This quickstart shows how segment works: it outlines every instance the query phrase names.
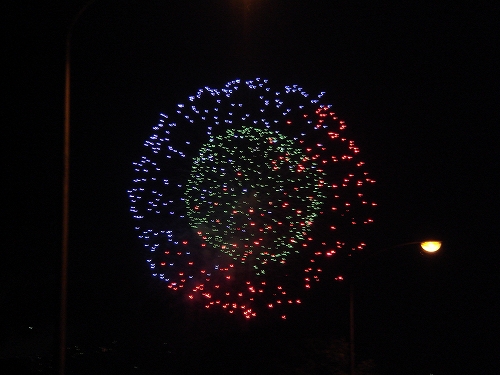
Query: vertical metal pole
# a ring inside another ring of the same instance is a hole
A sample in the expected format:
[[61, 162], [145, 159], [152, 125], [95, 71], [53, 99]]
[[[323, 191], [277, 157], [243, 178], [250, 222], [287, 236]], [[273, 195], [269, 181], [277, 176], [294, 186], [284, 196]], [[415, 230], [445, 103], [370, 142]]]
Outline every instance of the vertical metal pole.
[[354, 282], [355, 281], [351, 280], [350, 285], [350, 299], [349, 303], [350, 315], [350, 375], [355, 375], [355, 362], [354, 339]]
[[65, 81], [64, 112], [64, 146], [63, 155], [64, 159], [63, 180], [63, 201], [62, 224], [62, 241], [61, 264], [61, 288], [59, 340], [59, 374], [64, 375], [65, 371], [66, 349], [66, 335], [67, 313], [67, 278], [68, 256], [69, 228], [69, 184], [70, 150], [70, 34], [69, 32], [66, 41]]
[[63, 156], [64, 160], [63, 173], [62, 232], [61, 267], [60, 315], [59, 328], [59, 375], [65, 375], [66, 356], [67, 318], [67, 291], [68, 269], [69, 222], [69, 212], [70, 164], [70, 60], [72, 31], [79, 18], [91, 4], [97, 0], [89, 0], [80, 10], [75, 17], [69, 27], [66, 37], [65, 48], [66, 48], [65, 59], [65, 79], [64, 102], [64, 139]]

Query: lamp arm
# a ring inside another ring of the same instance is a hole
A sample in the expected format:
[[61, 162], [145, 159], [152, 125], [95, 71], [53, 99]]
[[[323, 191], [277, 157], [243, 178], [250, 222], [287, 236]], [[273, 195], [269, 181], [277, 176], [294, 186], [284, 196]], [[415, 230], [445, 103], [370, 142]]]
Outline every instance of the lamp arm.
[[69, 25], [66, 37], [66, 47], [68, 48], [70, 44], [73, 31], [74, 28], [79, 19], [89, 6], [98, 0], [90, 0], [80, 9], [73, 19], [70, 25]]
[[[419, 244], [423, 243], [421, 242], [423, 241], [411, 241], [413, 242], [408, 242], [388, 247], [371, 254], [363, 259], [360, 263], [357, 264], [354, 270], [355, 271], [368, 261], [376, 257], [380, 256], [380, 254], [386, 253], [386, 252], [394, 250], [394, 249], [410, 245]], [[354, 273], [353, 271], [352, 274]]]

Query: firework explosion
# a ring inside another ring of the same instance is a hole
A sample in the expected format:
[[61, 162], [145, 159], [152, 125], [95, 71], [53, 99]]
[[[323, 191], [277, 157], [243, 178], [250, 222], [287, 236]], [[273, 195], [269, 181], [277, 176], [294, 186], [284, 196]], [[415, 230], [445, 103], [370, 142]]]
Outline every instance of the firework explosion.
[[148, 261], [153, 275], [166, 283], [167, 287], [193, 301], [199, 301], [207, 308], [217, 306], [231, 313], [241, 313], [247, 318], [255, 317], [260, 309], [270, 309], [285, 318], [288, 305], [300, 304], [303, 292], [319, 280], [330, 259], [363, 249], [365, 243], [351, 234], [355, 228], [373, 221], [370, 217], [374, 204], [366, 195], [366, 188], [373, 183], [359, 158], [359, 149], [344, 135], [346, 126], [327, 104], [321, 102], [324, 93], [312, 97], [295, 84], [274, 91], [267, 80], [257, 79], [251, 81], [232, 80], [221, 89], [203, 88], [185, 104], [179, 104], [176, 112], [170, 116], [163, 114], [153, 133], [145, 143], [146, 153], [135, 165], [134, 187], [129, 192], [131, 211], [138, 222], [139, 236], [149, 253]]

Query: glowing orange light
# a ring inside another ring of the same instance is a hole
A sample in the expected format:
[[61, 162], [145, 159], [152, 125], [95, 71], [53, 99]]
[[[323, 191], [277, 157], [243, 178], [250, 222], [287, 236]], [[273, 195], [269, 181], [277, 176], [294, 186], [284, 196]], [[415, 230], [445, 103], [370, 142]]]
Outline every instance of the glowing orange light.
[[425, 241], [420, 244], [422, 249], [427, 252], [431, 252], [430, 253], [438, 251], [441, 247], [442, 244], [441, 241]]

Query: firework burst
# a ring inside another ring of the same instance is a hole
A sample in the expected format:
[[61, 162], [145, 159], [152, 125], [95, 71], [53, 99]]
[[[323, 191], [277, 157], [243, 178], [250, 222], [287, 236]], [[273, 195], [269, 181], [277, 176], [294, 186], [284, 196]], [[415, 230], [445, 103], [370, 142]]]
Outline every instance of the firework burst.
[[367, 187], [375, 183], [365, 170], [364, 162], [359, 159], [359, 149], [345, 134], [346, 125], [323, 100], [323, 92], [313, 97], [296, 85], [273, 89], [267, 80], [257, 79], [250, 81], [233, 80], [220, 89], [202, 88], [169, 116], [164, 114], [145, 143], [145, 154], [134, 164], [136, 175], [129, 196], [140, 239], [149, 253], [148, 260], [153, 276], [163, 281], [169, 289], [208, 308], [217, 306], [231, 313], [241, 313], [247, 318], [253, 317], [262, 309], [270, 309], [285, 318], [288, 305], [300, 304], [304, 291], [320, 280], [326, 265], [333, 259], [364, 248], [364, 242], [352, 235], [353, 229], [373, 221], [370, 217], [374, 204], [366, 195]]

